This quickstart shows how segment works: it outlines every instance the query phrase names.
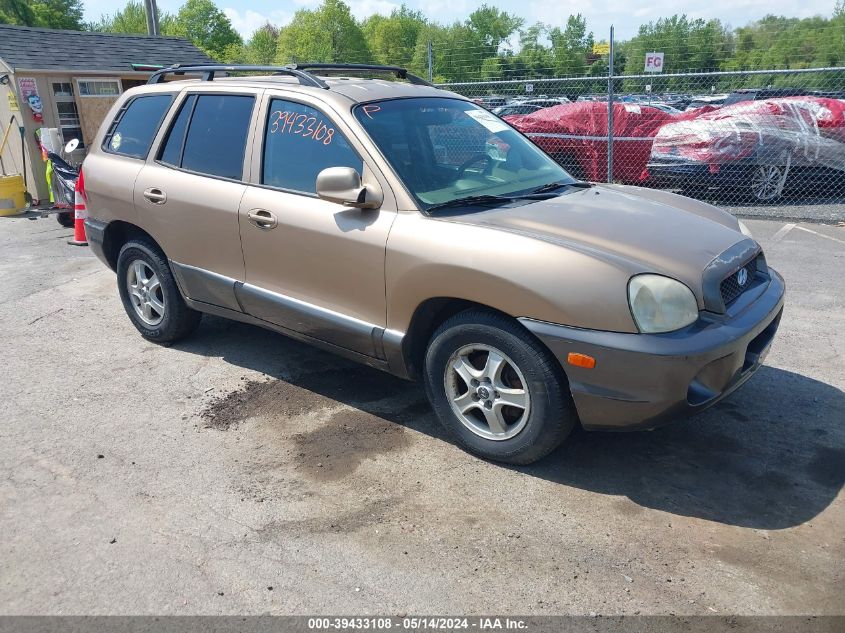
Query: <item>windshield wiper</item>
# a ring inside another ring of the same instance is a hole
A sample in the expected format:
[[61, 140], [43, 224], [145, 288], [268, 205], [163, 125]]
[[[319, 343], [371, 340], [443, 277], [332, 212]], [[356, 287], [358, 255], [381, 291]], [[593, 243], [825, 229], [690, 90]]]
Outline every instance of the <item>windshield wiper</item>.
[[594, 186], [591, 183], [583, 181], [574, 181], [572, 182], [555, 182], [544, 185], [518, 197], [519, 198], [530, 198], [538, 194], [550, 193], [566, 187], [587, 188]]
[[500, 204], [510, 202], [519, 199], [519, 197], [509, 196], [487, 195], [475, 195], [436, 204], [429, 207], [426, 211], [429, 215], [438, 210], [450, 208], [490, 205]]
[[556, 197], [555, 191], [565, 187], [588, 188], [593, 186], [590, 182], [575, 181], [570, 183], [549, 183], [527, 193], [518, 195], [478, 195], [461, 198], [433, 205], [427, 209], [426, 213], [431, 214], [439, 210], [451, 208], [492, 205], [525, 200], [542, 200]]

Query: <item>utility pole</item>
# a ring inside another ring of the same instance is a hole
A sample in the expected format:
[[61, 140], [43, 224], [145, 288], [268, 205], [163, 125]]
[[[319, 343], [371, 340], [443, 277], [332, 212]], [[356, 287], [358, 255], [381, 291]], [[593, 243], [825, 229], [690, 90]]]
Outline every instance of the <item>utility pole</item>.
[[608, 183], [613, 183], [613, 135], [614, 113], [613, 109], [614, 89], [614, 55], [615, 51], [614, 34], [614, 26], [611, 24], [610, 31], [608, 81], [607, 87], [608, 95], [608, 111], [607, 120], [608, 124], [607, 153], [607, 175], [606, 179]]
[[433, 83], [433, 48], [432, 43], [430, 40], [427, 45], [427, 53], [428, 75], [428, 81]]
[[148, 34], [151, 36], [159, 36], [160, 34], [156, 0], [144, 0], [144, 4]]

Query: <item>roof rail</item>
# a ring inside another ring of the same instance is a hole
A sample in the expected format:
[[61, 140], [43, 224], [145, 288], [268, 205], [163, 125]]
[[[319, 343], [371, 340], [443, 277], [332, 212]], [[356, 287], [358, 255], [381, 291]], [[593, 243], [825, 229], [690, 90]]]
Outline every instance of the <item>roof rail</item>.
[[297, 78], [300, 84], [328, 90], [330, 85], [308, 70], [341, 71], [354, 73], [359, 72], [382, 72], [394, 74], [397, 78], [406, 80], [413, 84], [434, 87], [431, 83], [409, 72], [403, 67], [395, 66], [360, 64], [307, 63], [300, 63], [283, 66], [245, 65], [223, 65], [211, 64], [183, 65], [177, 64], [168, 67], [155, 70], [148, 80], [148, 84], [162, 83], [167, 75], [202, 74], [202, 81], [213, 81], [217, 72], [269, 72], [276, 75], [289, 75]]
[[380, 72], [393, 73], [398, 79], [406, 79], [411, 83], [417, 85], [432, 86], [434, 85], [418, 76], [408, 72], [404, 67], [385, 65], [359, 64], [327, 63], [293, 63], [286, 66], [288, 69], [305, 71], [316, 70], [359, 72]]
[[213, 64], [183, 65], [177, 64], [172, 66], [158, 70], [152, 74], [148, 80], [147, 84], [157, 84], [163, 82], [166, 75], [202, 74], [202, 81], [213, 81], [217, 72], [270, 72], [277, 75], [289, 75], [297, 78], [300, 84], [329, 90], [328, 84], [312, 74], [290, 67], [255, 65], [219, 65]]

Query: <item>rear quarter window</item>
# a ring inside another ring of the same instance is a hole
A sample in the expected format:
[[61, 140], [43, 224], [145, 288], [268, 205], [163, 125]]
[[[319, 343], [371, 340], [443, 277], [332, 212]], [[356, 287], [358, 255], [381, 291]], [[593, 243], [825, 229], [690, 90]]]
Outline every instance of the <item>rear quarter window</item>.
[[158, 94], [136, 97], [127, 102], [119, 111], [111, 125], [103, 144], [103, 150], [113, 153], [141, 159], [146, 158], [159, 127], [173, 100], [173, 94]]

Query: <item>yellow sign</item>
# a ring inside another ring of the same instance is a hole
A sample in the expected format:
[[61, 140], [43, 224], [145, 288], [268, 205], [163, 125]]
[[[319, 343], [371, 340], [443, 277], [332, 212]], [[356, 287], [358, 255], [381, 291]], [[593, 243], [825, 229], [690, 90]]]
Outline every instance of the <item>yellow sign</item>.
[[10, 90], [8, 94], [8, 100], [9, 110], [13, 112], [19, 111], [18, 104], [14, 93]]
[[597, 42], [599, 43], [594, 43], [593, 48], [593, 53], [597, 55], [608, 55], [610, 52], [610, 44], [606, 42]]

